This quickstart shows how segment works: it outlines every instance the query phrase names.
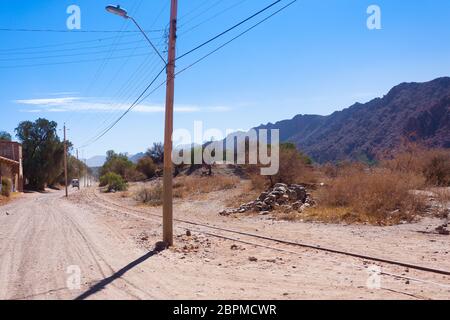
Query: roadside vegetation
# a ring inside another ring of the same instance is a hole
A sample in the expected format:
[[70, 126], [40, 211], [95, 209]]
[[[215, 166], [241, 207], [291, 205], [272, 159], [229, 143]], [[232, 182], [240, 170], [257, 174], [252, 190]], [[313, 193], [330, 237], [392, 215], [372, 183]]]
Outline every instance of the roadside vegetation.
[[[344, 222], [351, 223], [358, 222], [385, 225], [396, 224], [402, 221], [409, 222], [430, 211], [430, 203], [426, 197], [414, 191], [419, 190], [430, 190], [439, 198], [443, 198], [439, 194], [441, 188], [450, 186], [450, 150], [429, 149], [412, 144], [408, 144], [399, 151], [390, 155], [384, 155], [374, 166], [356, 162], [341, 163], [336, 165], [328, 164], [318, 168], [318, 173], [325, 185], [314, 192], [318, 206], [307, 211], [305, 219], [313, 219], [330, 222]], [[441, 187], [436, 190], [431, 190], [435, 187]]]
[[107, 192], [126, 191], [128, 187], [128, 186], [125, 180], [119, 175], [113, 172], [109, 172], [100, 177], [100, 181], [99, 186], [102, 187], [106, 187]]
[[431, 206], [428, 198], [414, 191], [421, 190], [432, 190], [436, 202], [444, 203], [448, 197], [448, 190], [441, 187], [450, 187], [450, 150], [440, 149], [430, 149], [414, 144], [407, 144], [391, 154], [385, 154], [370, 163], [357, 161], [336, 163], [329, 163], [321, 165], [312, 163], [311, 159], [305, 156], [291, 144], [283, 144], [280, 148], [280, 169], [278, 175], [266, 177], [259, 175], [259, 166], [245, 166], [244, 171], [251, 184], [246, 186], [245, 192], [227, 201], [226, 205], [235, 208], [243, 204], [254, 200], [256, 195], [271, 188], [277, 183], [302, 185], [306, 187], [314, 199], [315, 205], [301, 211], [287, 210], [282, 206], [272, 212], [274, 218], [293, 221], [298, 220], [306, 221], [310, 220], [337, 223], [366, 223], [380, 225], [388, 225], [412, 221], [426, 213], [432, 213]]
[[[57, 134], [57, 123], [43, 118], [40, 118], [34, 121], [24, 121], [20, 123], [15, 130], [18, 141], [22, 144], [23, 168], [25, 180], [25, 188], [29, 190], [42, 191], [47, 187], [57, 188], [65, 184], [64, 173], [64, 143]], [[69, 154], [68, 159], [68, 182], [83, 175], [89, 170], [82, 162]], [[8, 132], [0, 131], [0, 140], [12, 141], [12, 136]], [[71, 151], [72, 145], [70, 141], [67, 142], [68, 151]]]

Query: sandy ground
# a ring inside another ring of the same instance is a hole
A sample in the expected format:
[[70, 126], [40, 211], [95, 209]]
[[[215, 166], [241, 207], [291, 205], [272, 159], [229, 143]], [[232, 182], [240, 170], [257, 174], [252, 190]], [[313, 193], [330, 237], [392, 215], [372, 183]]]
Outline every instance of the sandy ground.
[[[367, 269], [376, 263], [311, 249], [275, 245], [267, 241], [235, 236], [259, 246], [218, 238], [198, 231], [209, 231], [200, 227], [192, 227], [192, 236], [186, 236], [185, 224], [175, 223], [176, 244], [174, 248], [159, 253], [153, 252], [154, 245], [161, 237], [161, 219], [152, 215], [161, 214], [161, 208], [137, 207], [132, 199], [114, 195], [100, 194], [96, 189], [72, 191], [69, 199], [65, 199], [62, 192], [53, 191], [43, 194], [33, 193], [0, 207], [0, 299], [277, 299], [450, 299], [450, 277], [379, 263], [383, 275], [374, 277]], [[450, 237], [416, 232], [430, 230], [439, 224], [439, 220], [428, 218], [417, 223], [390, 227], [354, 226], [274, 221], [267, 217], [221, 217], [216, 213], [223, 208], [224, 192], [215, 192], [206, 197], [175, 202], [175, 217], [273, 237], [314, 244], [436, 268], [450, 270]], [[261, 247], [261, 245], [273, 246], [284, 251]], [[239, 193], [238, 189], [229, 192]]]

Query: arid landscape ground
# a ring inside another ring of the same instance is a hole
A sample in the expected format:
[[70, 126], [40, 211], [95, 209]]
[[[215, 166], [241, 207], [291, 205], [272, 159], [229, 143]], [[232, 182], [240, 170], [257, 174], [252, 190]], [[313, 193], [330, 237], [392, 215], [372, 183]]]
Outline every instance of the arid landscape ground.
[[[278, 239], [440, 270], [450, 270], [450, 237], [432, 232], [443, 220], [433, 217], [423, 217], [416, 222], [384, 227], [361, 224], [351, 225], [279, 220], [270, 215], [249, 214], [222, 216], [217, 213], [229, 205], [229, 199], [246, 193], [244, 182], [226, 191], [215, 191], [174, 200], [176, 246], [161, 252], [155, 251], [155, 244], [162, 239], [161, 206], [143, 206], [129, 194], [142, 187], [143, 183], [131, 184], [128, 192], [103, 193], [96, 186], [79, 191], [71, 190], [69, 198], [65, 199], [61, 191], [49, 191], [45, 193], [27, 193], [0, 207], [0, 299], [303, 299], [450, 299], [450, 276], [312, 248], [295, 246], [271, 240]], [[70, 288], [71, 266], [78, 266], [81, 273], [80, 288]], [[372, 266], [379, 266], [379, 286], [371, 286]]]

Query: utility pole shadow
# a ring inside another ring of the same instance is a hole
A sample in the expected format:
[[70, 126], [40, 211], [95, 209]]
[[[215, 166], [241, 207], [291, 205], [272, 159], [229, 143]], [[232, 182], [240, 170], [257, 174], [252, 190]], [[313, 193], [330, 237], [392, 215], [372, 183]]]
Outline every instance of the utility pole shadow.
[[156, 248], [139, 258], [130, 263], [116, 272], [110, 276], [102, 280], [95, 284], [88, 290], [75, 298], [74, 300], [82, 300], [86, 299], [92, 295], [104, 289], [108, 285], [117, 279], [121, 278], [125, 273], [142, 263], [154, 255], [158, 254], [161, 250], [160, 251], [157, 245]]

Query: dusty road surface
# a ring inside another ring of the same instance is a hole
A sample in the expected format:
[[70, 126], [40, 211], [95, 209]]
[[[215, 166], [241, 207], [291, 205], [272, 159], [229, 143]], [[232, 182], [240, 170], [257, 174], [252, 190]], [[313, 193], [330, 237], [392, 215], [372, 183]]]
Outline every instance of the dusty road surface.
[[[450, 299], [450, 277], [306, 248], [295, 248], [245, 236], [192, 225], [191, 235], [186, 235], [187, 224], [176, 223], [176, 247], [159, 253], [153, 251], [154, 245], [161, 237], [160, 208], [144, 208], [136, 206], [119, 195], [105, 195], [93, 188], [73, 193], [65, 200], [62, 192], [34, 193], [24, 195], [19, 199], [0, 207], [0, 299], [327, 299]], [[222, 196], [218, 193], [205, 200], [179, 201], [175, 206], [175, 217], [234, 229], [298, 241], [304, 241], [423, 265], [450, 271], [449, 237], [417, 233], [418, 229], [425, 228], [427, 221], [417, 225], [386, 228], [361, 227], [267, 221], [261, 218], [226, 219], [217, 215]]]

